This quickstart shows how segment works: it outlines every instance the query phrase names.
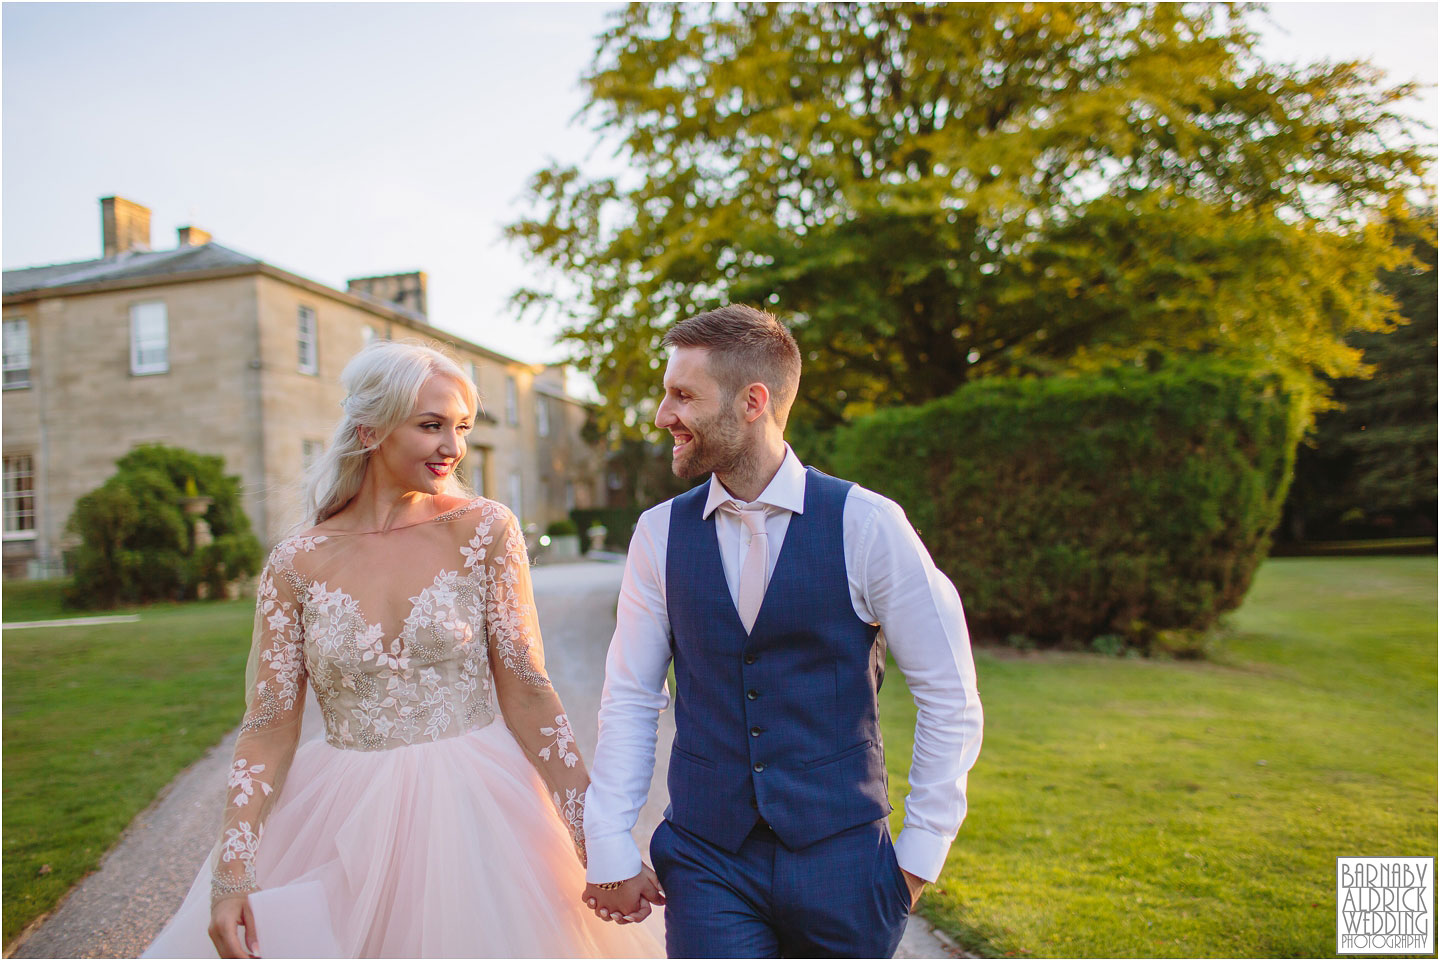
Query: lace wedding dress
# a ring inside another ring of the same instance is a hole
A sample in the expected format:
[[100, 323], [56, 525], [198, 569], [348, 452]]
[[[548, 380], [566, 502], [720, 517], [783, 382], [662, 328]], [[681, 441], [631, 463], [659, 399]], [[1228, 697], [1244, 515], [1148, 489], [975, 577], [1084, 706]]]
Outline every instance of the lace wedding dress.
[[[384, 532], [297, 536], [275, 546], [261, 575], [247, 688], [249, 701], [237, 742], [220, 840], [178, 913], [146, 953], [154, 957], [215, 956], [207, 931], [212, 898], [256, 891], [251, 902], [290, 903], [298, 923], [344, 957], [490, 957], [656, 956], [664, 953], [648, 925], [617, 925], [599, 920], [581, 904], [584, 795], [588, 780], [562, 706], [546, 675], [523, 538], [510, 510], [481, 498], [420, 525]], [[298, 743], [307, 684], [323, 715], [324, 738]], [[262, 914], [256, 924], [261, 955], [282, 953], [295, 931], [267, 930]]]

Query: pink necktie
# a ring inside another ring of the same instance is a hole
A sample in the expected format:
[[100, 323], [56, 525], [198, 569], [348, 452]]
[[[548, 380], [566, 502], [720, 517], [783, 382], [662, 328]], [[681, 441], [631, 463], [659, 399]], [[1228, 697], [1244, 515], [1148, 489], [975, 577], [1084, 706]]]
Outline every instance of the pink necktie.
[[768, 562], [768, 538], [765, 526], [765, 512], [762, 507], [736, 510], [749, 536], [749, 544], [740, 572], [737, 601], [738, 614], [748, 634], [751, 630], [758, 615], [765, 593]]

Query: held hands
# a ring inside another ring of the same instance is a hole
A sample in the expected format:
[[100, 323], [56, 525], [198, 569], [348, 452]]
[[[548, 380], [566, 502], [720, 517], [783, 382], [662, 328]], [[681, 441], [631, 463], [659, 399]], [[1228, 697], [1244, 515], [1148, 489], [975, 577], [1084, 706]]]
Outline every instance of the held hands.
[[587, 884], [580, 899], [602, 919], [622, 924], [643, 921], [651, 913], [651, 903], [664, 905], [666, 899], [653, 868], [642, 863], [642, 869], [639, 874], [621, 883], [617, 889], [603, 890], [595, 883]]
[[[254, 919], [247, 896], [224, 898], [213, 905], [208, 932], [220, 958], [258, 958], [258, 943]], [[243, 941], [239, 930], [240, 926], [244, 928]]]

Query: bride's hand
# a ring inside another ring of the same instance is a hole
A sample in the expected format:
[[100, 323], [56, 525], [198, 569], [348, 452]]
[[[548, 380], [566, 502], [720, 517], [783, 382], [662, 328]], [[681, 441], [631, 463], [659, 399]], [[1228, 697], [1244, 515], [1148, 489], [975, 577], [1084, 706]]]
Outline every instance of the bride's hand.
[[602, 919], [621, 924], [643, 921], [651, 912], [651, 904], [665, 904], [665, 896], [653, 869], [642, 862], [642, 872], [622, 883], [615, 889], [603, 889], [595, 884], [588, 884], [580, 898]]
[[[221, 958], [240, 958], [259, 957], [254, 918], [247, 896], [224, 898], [213, 905], [208, 933], [218, 953]], [[242, 925], [244, 929], [244, 941], [238, 930]]]

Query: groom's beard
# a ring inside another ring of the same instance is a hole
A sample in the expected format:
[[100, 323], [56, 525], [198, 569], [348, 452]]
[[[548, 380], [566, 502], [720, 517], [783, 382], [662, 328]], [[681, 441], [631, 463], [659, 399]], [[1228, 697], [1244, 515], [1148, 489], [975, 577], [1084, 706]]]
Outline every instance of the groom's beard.
[[723, 475], [732, 474], [741, 469], [752, 459], [747, 447], [743, 421], [740, 415], [728, 409], [707, 420], [683, 425], [691, 434], [692, 440], [683, 452], [672, 456], [672, 470], [679, 478], [691, 479], [713, 472]]

